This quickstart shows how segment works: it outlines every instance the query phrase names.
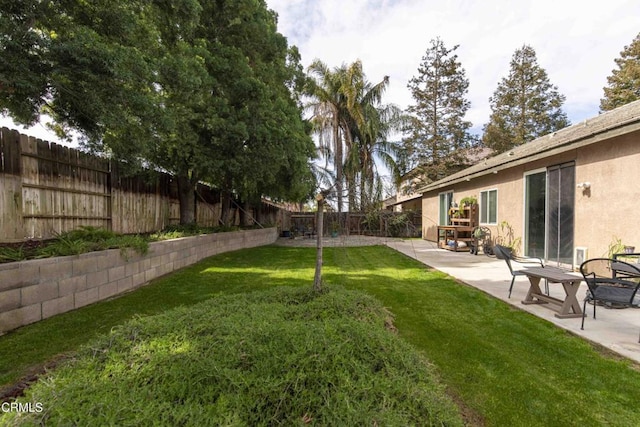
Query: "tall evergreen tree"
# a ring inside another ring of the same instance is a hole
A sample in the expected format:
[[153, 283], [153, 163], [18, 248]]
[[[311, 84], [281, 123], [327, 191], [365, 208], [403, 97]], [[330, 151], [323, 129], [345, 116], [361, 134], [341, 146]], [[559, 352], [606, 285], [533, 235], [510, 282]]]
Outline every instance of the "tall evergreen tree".
[[535, 51], [532, 47], [526, 45], [515, 51], [510, 64], [510, 71], [508, 77], [502, 79], [493, 95], [489, 100], [492, 112], [489, 122], [484, 127], [484, 134], [482, 138], [483, 144], [497, 152], [503, 152], [541, 136], [563, 128], [570, 124], [565, 112], [561, 108], [565, 100], [565, 96], [559, 93], [557, 87], [551, 84], [545, 70], [538, 65]]
[[447, 175], [466, 165], [467, 152], [476, 142], [474, 136], [469, 133], [472, 123], [463, 119], [470, 106], [470, 102], [465, 97], [468, 91], [469, 82], [455, 52], [459, 45], [448, 50], [440, 38], [431, 41], [431, 46], [426, 52], [418, 69], [418, 74], [409, 81], [408, 86], [416, 103], [408, 108], [409, 122], [407, 129], [409, 136], [404, 139], [402, 144], [407, 162], [406, 167], [410, 169], [418, 167], [425, 182], [431, 182]]
[[600, 112], [608, 111], [636, 100], [640, 99], [640, 32], [635, 38], [630, 45], [626, 46], [615, 61], [617, 68], [612, 71], [612, 75], [607, 78], [608, 86], [604, 88], [604, 96], [600, 102]]

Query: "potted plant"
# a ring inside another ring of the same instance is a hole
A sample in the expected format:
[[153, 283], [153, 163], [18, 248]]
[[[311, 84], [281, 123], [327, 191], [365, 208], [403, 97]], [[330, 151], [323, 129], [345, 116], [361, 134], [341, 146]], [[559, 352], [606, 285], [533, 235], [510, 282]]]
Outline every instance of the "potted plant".
[[[627, 246], [623, 244], [621, 238], [616, 237], [618, 236], [613, 236], [613, 238], [607, 249], [606, 257], [612, 259], [615, 254], [626, 253], [627, 253]], [[633, 252], [628, 252], [631, 253]]]
[[[612, 259], [616, 255], [618, 255], [618, 259], [624, 260], [628, 262], [631, 261], [636, 261], [639, 259], [635, 255], [635, 246], [628, 245], [624, 244], [620, 238], [614, 236], [612, 241], [609, 245], [607, 251], [606, 257]], [[633, 255], [627, 257], [626, 255]], [[621, 256], [620, 254], [625, 254]]]
[[470, 207], [473, 205], [477, 204], [477, 198], [474, 196], [469, 196], [462, 198], [460, 201], [460, 207], [462, 208], [466, 207]]

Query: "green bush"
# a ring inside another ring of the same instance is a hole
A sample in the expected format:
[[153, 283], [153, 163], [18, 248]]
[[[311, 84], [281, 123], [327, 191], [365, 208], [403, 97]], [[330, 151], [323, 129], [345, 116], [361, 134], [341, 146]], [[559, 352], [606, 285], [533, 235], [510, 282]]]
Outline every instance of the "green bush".
[[204, 234], [208, 234], [233, 231], [239, 230], [241, 228], [234, 226], [228, 226], [206, 227], [195, 224], [172, 224], [174, 225], [169, 225], [160, 231], [150, 235], [150, 241], [159, 241]]
[[107, 229], [89, 226], [82, 226], [77, 229], [59, 234], [50, 241], [44, 241], [37, 247], [24, 248], [20, 247], [0, 246], [0, 263], [19, 261], [26, 259], [76, 255], [88, 252], [120, 248], [123, 258], [128, 258], [130, 250], [142, 255], [148, 252], [149, 242], [160, 241], [190, 236], [223, 232], [236, 231], [241, 228], [233, 226], [202, 227], [195, 224], [186, 225], [170, 225], [161, 231], [147, 236], [129, 235], [118, 234]]
[[318, 295], [307, 288], [277, 288], [267, 291], [214, 298], [189, 308], [179, 308], [157, 316], [135, 319], [85, 347], [76, 357], [33, 385], [19, 402], [40, 402], [43, 408], [42, 413], [0, 414], [0, 426], [29, 424], [68, 425], [299, 425], [310, 423], [317, 425], [463, 425], [457, 409], [434, 377], [433, 368], [410, 346], [386, 328], [390, 323], [390, 315], [377, 301], [363, 293], [336, 288]]
[[5, 262], [10, 262], [21, 261], [27, 258], [27, 255], [23, 247], [14, 248], [10, 247], [0, 247], [0, 263]]
[[80, 228], [59, 234], [54, 240], [36, 252], [36, 256], [41, 258], [48, 257], [76, 255], [88, 252], [119, 248], [123, 257], [127, 258], [129, 249], [143, 255], [148, 252], [148, 243], [146, 239], [140, 236], [122, 235], [106, 229], [87, 226], [81, 226]]
[[405, 212], [400, 214], [396, 214], [389, 217], [388, 223], [389, 231], [392, 237], [397, 237], [406, 234], [407, 225], [410, 222], [409, 217]]

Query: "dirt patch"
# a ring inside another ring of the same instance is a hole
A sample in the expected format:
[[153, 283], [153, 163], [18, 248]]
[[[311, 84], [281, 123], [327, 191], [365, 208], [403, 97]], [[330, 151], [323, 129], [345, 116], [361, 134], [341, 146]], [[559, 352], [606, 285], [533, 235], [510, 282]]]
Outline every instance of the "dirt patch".
[[483, 427], [487, 424], [484, 418], [474, 410], [467, 406], [461, 398], [455, 393], [454, 393], [449, 389], [447, 389], [446, 393], [454, 402], [458, 408], [462, 417], [465, 426], [476, 427]]
[[42, 376], [54, 369], [64, 361], [71, 359], [71, 355], [63, 354], [65, 355], [60, 355], [46, 363], [32, 368], [29, 372], [16, 383], [0, 388], [0, 403], [13, 401], [14, 400], [25, 395], [25, 391]]

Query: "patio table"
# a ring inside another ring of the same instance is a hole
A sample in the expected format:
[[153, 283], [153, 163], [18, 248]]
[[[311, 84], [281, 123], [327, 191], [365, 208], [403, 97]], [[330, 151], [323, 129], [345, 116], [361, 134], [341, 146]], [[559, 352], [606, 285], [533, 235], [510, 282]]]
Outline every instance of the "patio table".
[[[550, 267], [532, 267], [521, 270], [528, 278], [530, 282], [530, 288], [522, 304], [545, 304], [549, 303], [558, 306], [558, 312], [554, 315], [559, 318], [582, 318], [582, 310], [576, 297], [579, 286], [583, 278], [556, 268]], [[546, 295], [540, 290], [539, 283], [541, 279], [545, 279], [549, 282], [554, 283], [561, 283], [566, 295], [564, 300]]]

